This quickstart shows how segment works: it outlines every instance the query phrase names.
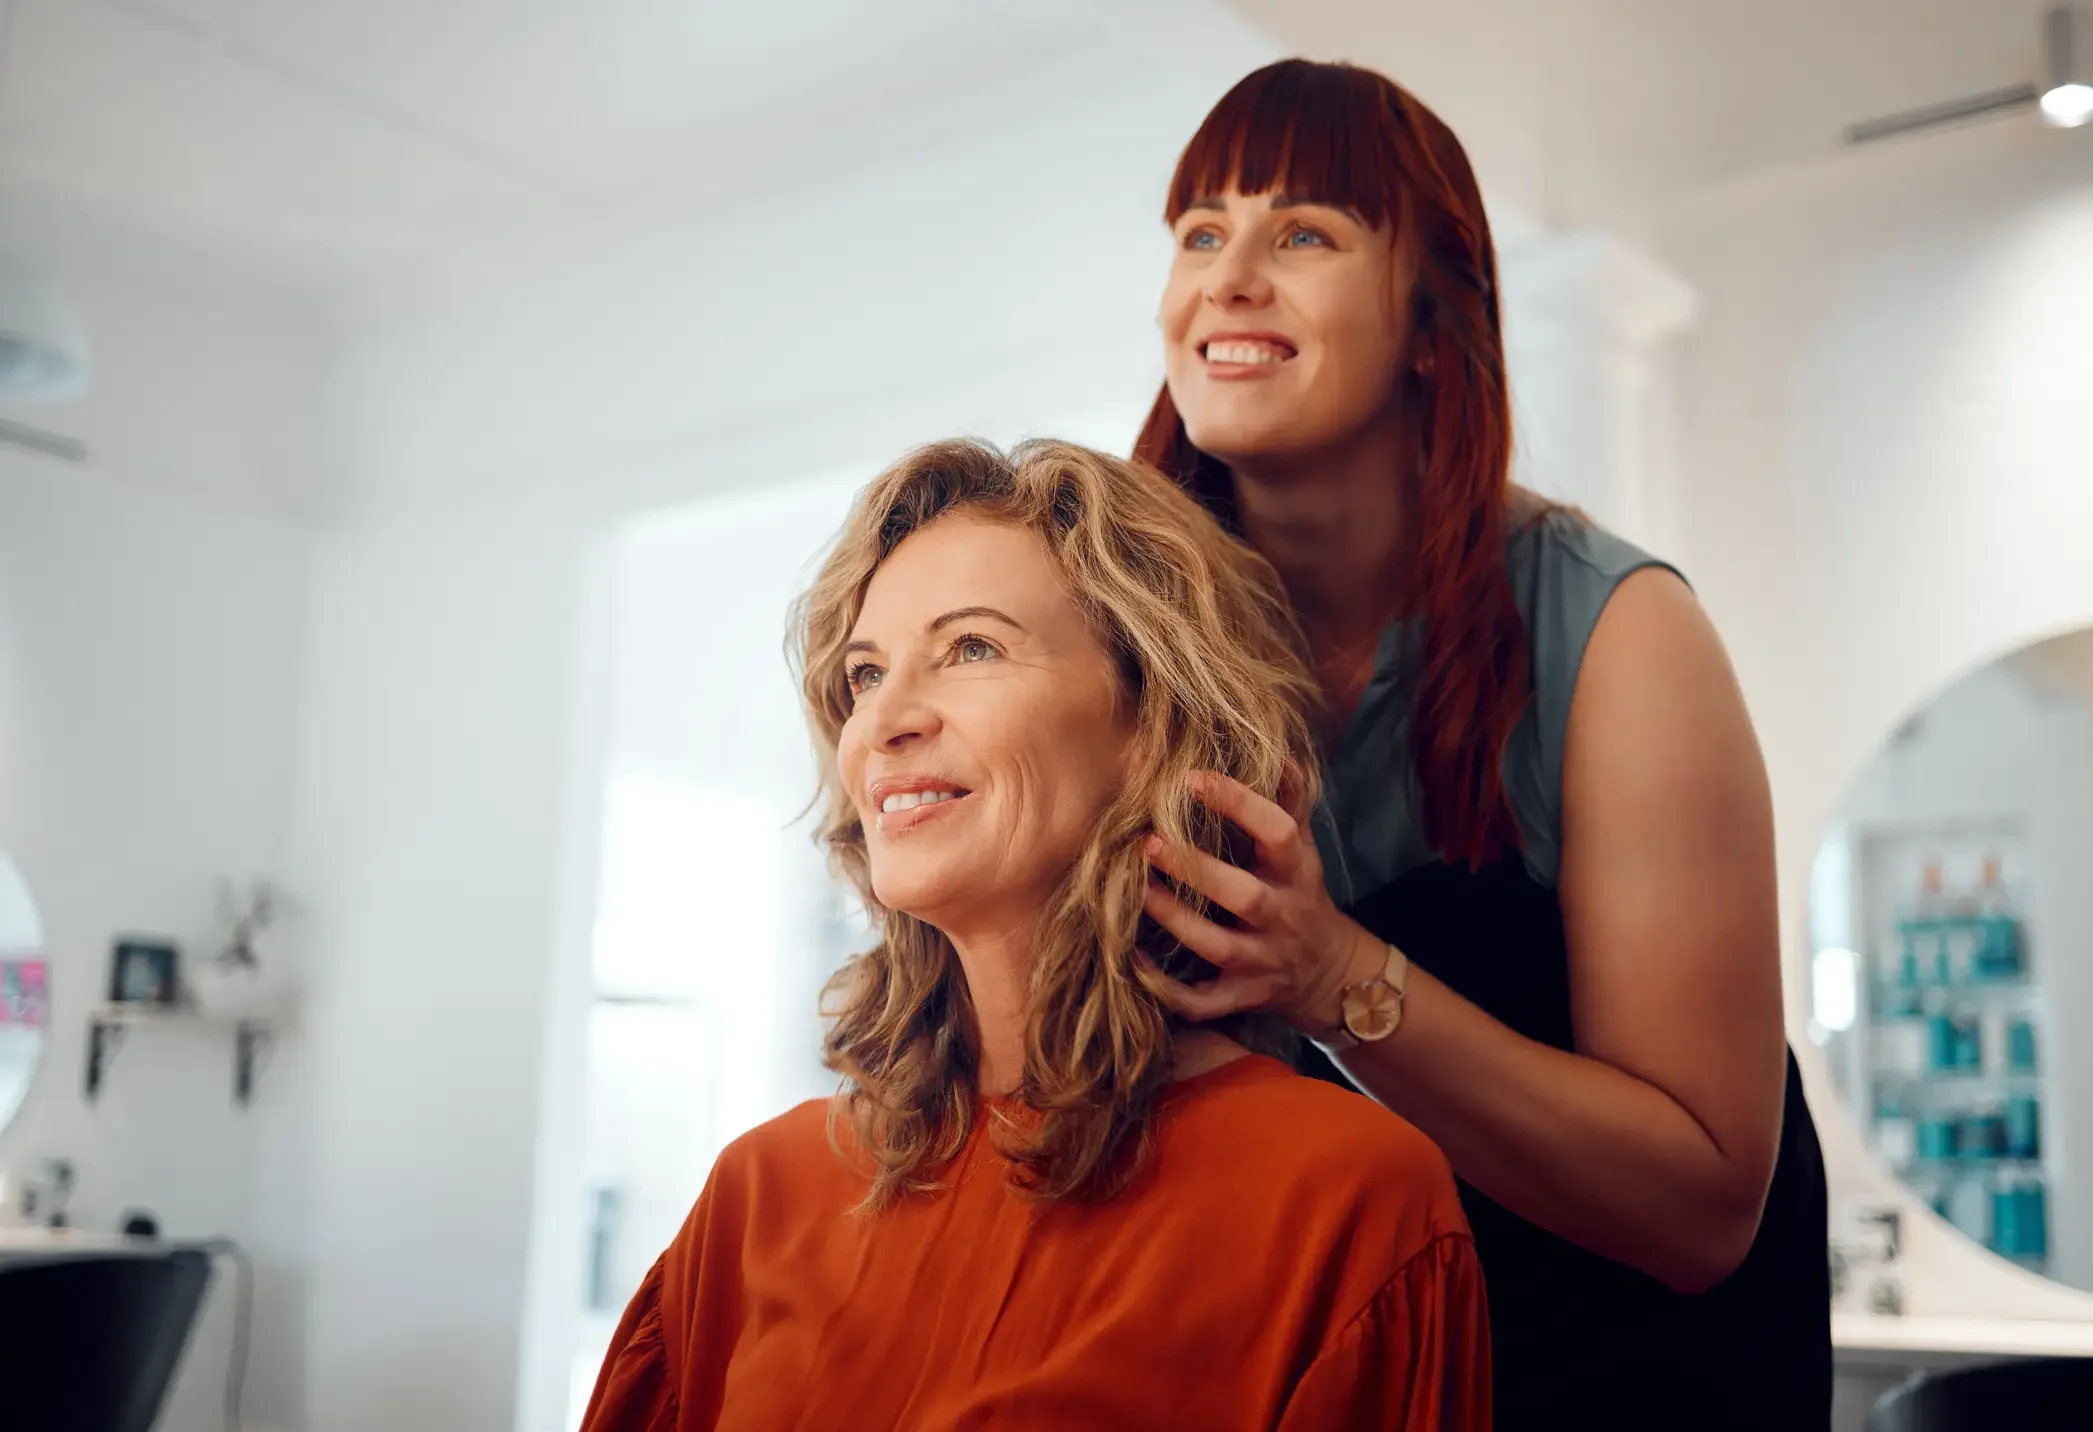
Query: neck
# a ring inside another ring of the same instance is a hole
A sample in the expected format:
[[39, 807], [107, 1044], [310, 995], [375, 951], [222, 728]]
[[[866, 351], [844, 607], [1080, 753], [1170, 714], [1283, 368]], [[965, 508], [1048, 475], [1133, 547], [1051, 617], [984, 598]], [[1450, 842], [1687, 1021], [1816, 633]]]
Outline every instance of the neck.
[[1399, 590], [1398, 550], [1403, 528], [1407, 480], [1416, 464], [1416, 448], [1407, 426], [1392, 421], [1375, 425], [1342, 448], [1294, 457], [1232, 464], [1236, 504], [1244, 535], [1276, 568], [1311, 647], [1321, 651], [1372, 641], [1392, 617]]
[[962, 932], [946, 931], [957, 953], [976, 1019], [979, 1089], [987, 1095], [1004, 1095], [1016, 1090], [1023, 1072], [1034, 932], [1030, 927], [1003, 926]]
[[[977, 1023], [979, 1092], [992, 1096], [1006, 1096], [1018, 1089], [1023, 1073], [1034, 931], [1006, 929], [958, 936], [949, 933], [966, 980]], [[1180, 1031], [1174, 1041], [1173, 1078], [1189, 1078], [1229, 1063], [1246, 1052], [1238, 1043], [1213, 1031], [1196, 1028]]]

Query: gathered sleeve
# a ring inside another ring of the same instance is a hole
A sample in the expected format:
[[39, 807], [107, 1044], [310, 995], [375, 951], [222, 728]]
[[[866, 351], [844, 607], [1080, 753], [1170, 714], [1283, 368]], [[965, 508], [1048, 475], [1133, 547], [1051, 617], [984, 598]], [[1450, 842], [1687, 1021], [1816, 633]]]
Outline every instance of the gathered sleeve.
[[1470, 1237], [1451, 1234], [1439, 1237], [1408, 1262], [1349, 1323], [1337, 1330], [1297, 1383], [1278, 1424], [1280, 1432], [1488, 1432], [1492, 1425], [1491, 1370], [1486, 1300], [1480, 1267]]
[[669, 1361], [663, 1325], [662, 1293], [665, 1277], [665, 1257], [653, 1266], [630, 1303], [612, 1339], [581, 1426], [581, 1432], [673, 1432], [677, 1422], [675, 1378]]

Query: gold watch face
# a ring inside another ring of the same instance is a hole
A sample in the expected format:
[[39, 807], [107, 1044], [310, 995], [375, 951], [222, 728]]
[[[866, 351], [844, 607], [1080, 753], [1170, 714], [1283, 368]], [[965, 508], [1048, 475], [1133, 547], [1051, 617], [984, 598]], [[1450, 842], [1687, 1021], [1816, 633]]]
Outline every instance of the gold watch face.
[[1386, 982], [1375, 980], [1346, 991], [1343, 1008], [1343, 1022], [1348, 1031], [1361, 1042], [1372, 1042], [1388, 1037], [1399, 1025], [1402, 1014], [1402, 995]]

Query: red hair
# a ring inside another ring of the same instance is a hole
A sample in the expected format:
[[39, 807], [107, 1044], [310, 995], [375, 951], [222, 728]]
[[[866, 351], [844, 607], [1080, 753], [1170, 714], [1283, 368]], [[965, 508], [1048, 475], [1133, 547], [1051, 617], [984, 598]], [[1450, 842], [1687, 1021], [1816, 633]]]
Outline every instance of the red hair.
[[[1372, 70], [1293, 59], [1270, 65], [1241, 80], [1213, 109], [1183, 153], [1170, 187], [1164, 218], [1171, 225], [1197, 200], [1227, 192], [1278, 192], [1349, 208], [1373, 226], [1392, 225], [1417, 258], [1403, 402], [1420, 438], [1421, 470], [1388, 475], [1408, 488], [1399, 615], [1421, 626], [1421, 664], [1410, 731], [1428, 846], [1443, 857], [1481, 867], [1521, 843], [1500, 776], [1503, 750], [1530, 696], [1529, 653], [1506, 566], [1511, 434], [1494, 249], [1473, 169], [1452, 131], [1414, 96]], [[1175, 478], [1225, 520], [1233, 515], [1232, 479], [1225, 465], [1192, 445], [1166, 384], [1138, 438], [1134, 454]]]

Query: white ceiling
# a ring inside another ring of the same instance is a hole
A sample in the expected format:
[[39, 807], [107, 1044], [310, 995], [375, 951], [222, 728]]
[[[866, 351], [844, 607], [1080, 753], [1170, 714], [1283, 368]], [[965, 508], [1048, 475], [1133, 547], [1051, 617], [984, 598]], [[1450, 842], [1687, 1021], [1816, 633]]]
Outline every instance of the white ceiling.
[[55, 192], [142, 224], [246, 255], [321, 270], [383, 257], [442, 251], [515, 232], [589, 219], [674, 185], [704, 187], [724, 176], [761, 175], [768, 163], [851, 131], [854, 138], [957, 96], [986, 96], [1102, 42], [1091, 6], [999, 0], [761, 0], [77, 0], [17, 0], [11, 59], [0, 79], [0, 179]]
[[[921, 140], [929, 111], [993, 124], [1022, 91], [1055, 93], [1052, 79], [1125, 45], [1137, 22], [1151, 46], [1195, 45], [1211, 0], [294, 0], [17, 0], [12, 54], [0, 79], [0, 182], [57, 193], [140, 226], [318, 277], [586, 220], [672, 194], [720, 194], [833, 152], [862, 163], [869, 134]], [[1463, 133], [1496, 197], [1556, 225], [1615, 220], [1740, 176], [1830, 152], [1848, 121], [2035, 77], [2038, 0], [1280, 0], [1228, 0], [1232, 10], [1290, 50], [1375, 64], [1419, 91]]]
[[[1745, 176], [1832, 153], [1851, 122], [2037, 79], [2041, 71], [2041, 17], [2054, 0], [1458, 0], [1232, 0], [1246, 17], [1297, 53], [1369, 64], [1398, 79], [1439, 110], [1470, 147], [1484, 178], [1551, 226], [1613, 221]], [[2030, 112], [2015, 119], [2037, 140], [2040, 125]]]

